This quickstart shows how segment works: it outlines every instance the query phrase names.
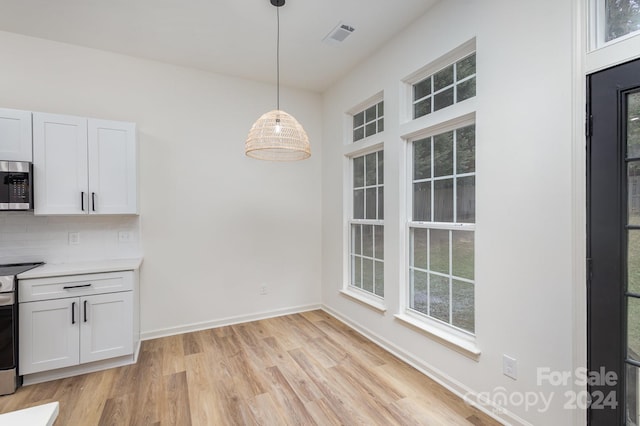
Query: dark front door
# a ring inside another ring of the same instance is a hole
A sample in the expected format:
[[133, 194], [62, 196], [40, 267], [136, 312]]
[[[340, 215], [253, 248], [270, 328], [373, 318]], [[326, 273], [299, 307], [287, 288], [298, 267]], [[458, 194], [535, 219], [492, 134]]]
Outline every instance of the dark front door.
[[589, 424], [594, 426], [639, 425], [640, 311], [640, 59], [590, 75], [588, 79], [589, 129], [587, 164], [588, 200], [587, 212], [589, 273], [588, 292], [588, 362], [591, 403], [589, 410]]

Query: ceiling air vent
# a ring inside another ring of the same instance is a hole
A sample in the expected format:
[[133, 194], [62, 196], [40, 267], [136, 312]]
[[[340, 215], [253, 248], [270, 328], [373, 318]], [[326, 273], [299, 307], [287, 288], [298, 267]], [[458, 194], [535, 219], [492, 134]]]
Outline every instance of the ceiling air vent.
[[342, 42], [350, 35], [356, 30], [353, 27], [342, 23], [340, 23], [322, 40], [328, 44], [338, 44]]

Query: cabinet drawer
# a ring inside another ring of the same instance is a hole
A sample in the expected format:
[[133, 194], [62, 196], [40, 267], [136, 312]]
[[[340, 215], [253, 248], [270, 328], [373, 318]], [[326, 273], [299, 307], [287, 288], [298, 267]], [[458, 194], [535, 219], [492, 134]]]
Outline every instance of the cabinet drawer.
[[25, 302], [73, 297], [97, 294], [125, 291], [133, 289], [133, 271], [116, 272], [66, 276], [19, 280], [19, 302]]

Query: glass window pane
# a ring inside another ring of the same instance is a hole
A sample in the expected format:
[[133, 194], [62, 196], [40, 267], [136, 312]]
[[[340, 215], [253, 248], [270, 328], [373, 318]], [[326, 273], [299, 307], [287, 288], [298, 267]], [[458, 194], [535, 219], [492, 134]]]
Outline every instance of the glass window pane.
[[640, 299], [632, 297], [627, 297], [627, 344], [628, 348], [627, 357], [636, 361], [640, 361]]
[[413, 221], [431, 221], [431, 182], [414, 183], [413, 204]]
[[636, 294], [640, 294], [640, 230], [631, 230], [627, 231], [628, 238], [627, 267], [628, 285], [628, 292]]
[[364, 219], [364, 189], [354, 190], [354, 210], [353, 214], [354, 219]]
[[365, 219], [376, 219], [377, 211], [377, 190], [374, 186], [374, 188], [370, 188], [366, 189], [366, 212]]
[[413, 175], [414, 180], [425, 179], [431, 178], [431, 138], [426, 138], [413, 142]]
[[352, 256], [352, 264], [353, 268], [352, 273], [352, 285], [357, 286], [355, 287], [360, 287], [362, 286], [361, 277], [361, 257], [357, 256]]
[[377, 219], [382, 220], [384, 219], [384, 187], [378, 187], [378, 215]]
[[454, 102], [454, 90], [455, 89], [451, 88], [439, 93], [434, 96], [434, 106], [432, 110], [437, 111], [446, 107], [451, 106]]
[[353, 135], [354, 142], [360, 140], [364, 138], [364, 127], [360, 127], [360, 128], [354, 130]]
[[375, 105], [365, 110], [365, 122], [369, 123], [377, 118], [377, 114], [376, 109], [377, 109], [377, 105]]
[[460, 328], [473, 333], [475, 331], [474, 310], [474, 285], [463, 281], [453, 280], [452, 295], [452, 324]]
[[456, 130], [456, 170], [457, 174], [470, 173], [475, 172], [475, 125], [472, 125]]
[[377, 162], [376, 153], [372, 153], [365, 156], [366, 162], [366, 185], [369, 186], [376, 185], [377, 171]]
[[453, 175], [453, 131], [452, 131], [434, 136], [434, 177]]
[[470, 231], [452, 231], [452, 274], [455, 276], [472, 280], [474, 279], [474, 233]]
[[361, 112], [353, 116], [353, 125], [354, 129], [363, 125], [364, 123], [364, 112]]
[[475, 223], [475, 176], [468, 176], [470, 177], [457, 178], [457, 194], [456, 207], [457, 205], [456, 220], [459, 223]]
[[377, 224], [374, 228], [375, 249], [374, 256], [376, 258], [382, 260], [384, 259], [384, 227]]
[[384, 129], [384, 119], [382, 118], [380, 119], [379, 119], [377, 123], [378, 123], [378, 132], [382, 132]]
[[424, 97], [431, 94], [431, 77], [427, 78], [413, 85], [414, 96], [413, 100], [415, 101]]
[[384, 182], [384, 155], [383, 151], [379, 151], [377, 154], [377, 158], [378, 178], [378, 184], [383, 184]]
[[380, 297], [384, 297], [384, 262], [375, 261], [375, 284], [374, 293]]
[[427, 270], [427, 229], [414, 228], [411, 230], [412, 246], [413, 250], [411, 258], [411, 266]]
[[635, 31], [640, 30], [640, 9], [635, 1], [623, 0], [605, 0], [606, 16], [606, 24], [605, 41], [609, 41], [618, 38]]
[[457, 79], [458, 81], [470, 76], [476, 73], [476, 55], [475, 53], [457, 62]]
[[413, 119], [418, 118], [431, 113], [432, 98], [428, 98], [426, 99], [421, 101], [415, 104], [414, 105], [414, 115]]
[[627, 96], [627, 158], [633, 158], [640, 157], [640, 91]]
[[433, 90], [437, 91], [442, 89], [453, 84], [454, 78], [454, 69], [453, 64], [434, 74], [433, 79], [433, 86], [434, 84]]
[[456, 102], [460, 102], [473, 97], [476, 95], [476, 79], [472, 78], [461, 83], [457, 85], [457, 97]]
[[382, 101], [377, 104], [378, 112], [378, 117], [383, 117], [384, 115], [384, 101]]
[[445, 322], [449, 322], [449, 306], [450, 304], [449, 279], [441, 276], [430, 274], [429, 297], [429, 315]]
[[627, 166], [627, 185], [628, 201], [627, 199], [628, 207], [628, 224], [633, 225], [640, 225], [640, 162], [629, 162]]
[[352, 230], [351, 250], [353, 254], [358, 254], [358, 255], [362, 254], [362, 240], [361, 225], [355, 224], [351, 226]]
[[362, 288], [367, 291], [373, 292], [374, 271], [373, 270], [373, 260], [364, 258], [362, 261], [363, 268], [362, 277]]
[[363, 187], [364, 185], [364, 157], [358, 157], [353, 159], [353, 176], [354, 188]]
[[446, 179], [444, 180], [439, 180], [434, 182], [434, 222], [453, 222], [453, 179]]
[[412, 296], [410, 301], [412, 310], [413, 309], [428, 315], [428, 295], [427, 274], [426, 272], [411, 270], [411, 280], [412, 288], [411, 294]]
[[366, 137], [372, 136], [372, 135], [376, 134], [376, 123], [375, 121], [371, 123], [366, 125]]
[[627, 425], [640, 425], [640, 369], [632, 365], [626, 365], [626, 406], [627, 418], [629, 419]]
[[373, 225], [362, 225], [363, 245], [363, 255], [369, 257], [373, 257]]
[[429, 257], [430, 261], [429, 266], [429, 270], [446, 274], [449, 274], [449, 232], [451, 231], [445, 230], [431, 229], [429, 232]]

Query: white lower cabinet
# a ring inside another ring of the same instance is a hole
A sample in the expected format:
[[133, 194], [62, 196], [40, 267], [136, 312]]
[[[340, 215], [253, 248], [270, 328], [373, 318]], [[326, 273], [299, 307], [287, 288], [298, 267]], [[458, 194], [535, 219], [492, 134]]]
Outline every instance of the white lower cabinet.
[[[19, 374], [24, 375], [83, 364], [133, 354], [134, 348], [133, 291], [122, 291], [110, 293], [90, 294], [100, 292], [101, 283], [106, 282], [110, 274], [96, 274], [69, 277], [65, 283], [65, 277], [47, 278], [22, 281], [20, 289], [25, 296], [20, 296], [19, 313]], [[37, 291], [44, 288], [61, 290], [49, 292], [59, 297], [49, 300], [24, 301], [32, 294], [37, 299], [43, 298], [45, 293]], [[124, 278], [125, 287], [128, 287], [127, 272], [113, 273], [115, 282], [119, 278]]]

